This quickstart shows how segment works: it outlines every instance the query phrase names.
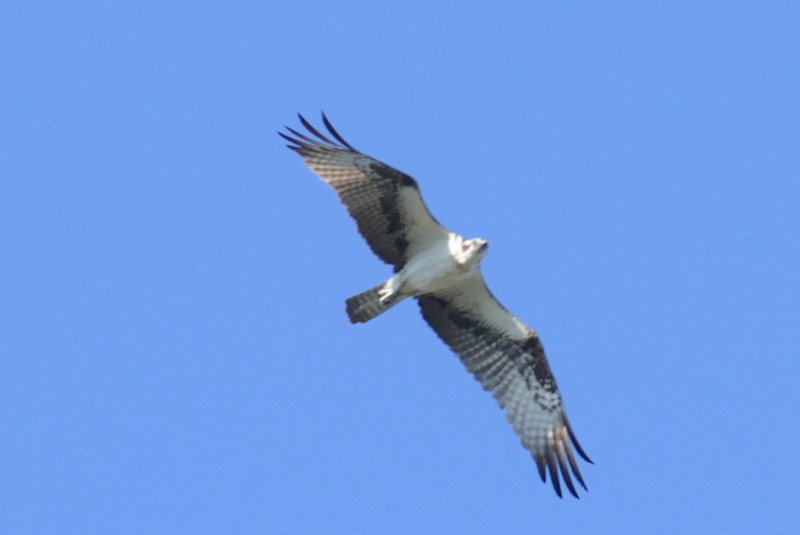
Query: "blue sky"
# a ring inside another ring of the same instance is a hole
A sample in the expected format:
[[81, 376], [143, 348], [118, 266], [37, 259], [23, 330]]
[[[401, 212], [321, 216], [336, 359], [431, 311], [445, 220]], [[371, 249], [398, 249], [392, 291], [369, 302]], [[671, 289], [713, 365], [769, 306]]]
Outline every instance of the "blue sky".
[[[4, 533], [549, 533], [786, 533], [795, 532], [799, 396], [800, 149], [800, 6], [795, 2], [210, 2], [5, 2], [0, 10], [0, 249], [0, 326], [3, 346], [0, 377], [0, 530]], [[482, 269], [495, 296], [541, 334], [580, 441], [596, 464], [581, 467], [590, 490], [580, 501], [555, 497], [490, 397], [427, 327], [411, 301], [367, 325], [349, 325], [343, 300], [385, 279], [391, 271], [370, 253], [332, 192], [313, 176], [275, 133], [302, 112], [316, 122], [322, 109], [352, 145], [415, 176], [436, 218], [458, 233], [488, 238], [493, 245]]]

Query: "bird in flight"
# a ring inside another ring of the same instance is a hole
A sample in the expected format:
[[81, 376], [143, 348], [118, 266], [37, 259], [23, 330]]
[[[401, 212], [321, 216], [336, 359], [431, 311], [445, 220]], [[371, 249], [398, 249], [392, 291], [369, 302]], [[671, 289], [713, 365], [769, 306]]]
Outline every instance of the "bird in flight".
[[322, 120], [329, 134], [322, 133], [299, 114], [299, 119], [307, 134], [286, 126], [287, 133], [278, 132], [312, 171], [334, 189], [356, 223], [358, 230], [374, 253], [393, 268], [393, 276], [377, 286], [346, 300], [346, 310], [351, 323], [365, 323], [411, 296], [416, 299], [424, 319], [442, 340], [458, 355], [465, 366], [500, 405], [524, 447], [531, 453], [542, 481], [546, 482], [548, 474], [557, 496], [562, 497], [561, 479], [573, 496], [578, 497], [573, 478], [587, 490], [572, 448], [587, 462], [592, 462], [579, 444], [567, 418], [563, 402], [537, 333], [503, 307], [488, 289], [480, 271], [480, 262], [488, 251], [488, 242], [481, 238], [467, 239], [447, 229], [436, 220], [423, 202], [417, 182], [410, 176], [357, 150], [338, 133], [323, 113]]

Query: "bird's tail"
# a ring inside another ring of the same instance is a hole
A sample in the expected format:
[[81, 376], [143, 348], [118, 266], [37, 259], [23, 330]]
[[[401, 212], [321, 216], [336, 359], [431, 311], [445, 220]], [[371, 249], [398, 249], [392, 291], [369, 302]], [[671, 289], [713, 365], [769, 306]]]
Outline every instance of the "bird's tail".
[[394, 296], [386, 301], [381, 301], [379, 291], [384, 288], [386, 283], [384, 282], [371, 289], [350, 298], [346, 300], [346, 310], [351, 323], [364, 323], [374, 318], [389, 309], [402, 300], [402, 296]]

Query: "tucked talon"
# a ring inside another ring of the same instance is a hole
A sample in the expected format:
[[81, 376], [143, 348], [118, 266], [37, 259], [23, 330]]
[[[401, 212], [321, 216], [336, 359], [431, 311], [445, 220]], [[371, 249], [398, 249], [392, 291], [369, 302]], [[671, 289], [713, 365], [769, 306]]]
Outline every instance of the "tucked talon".
[[392, 289], [384, 288], [379, 291], [379, 298], [380, 302], [385, 304], [388, 303], [391, 298], [394, 297], [395, 293]]

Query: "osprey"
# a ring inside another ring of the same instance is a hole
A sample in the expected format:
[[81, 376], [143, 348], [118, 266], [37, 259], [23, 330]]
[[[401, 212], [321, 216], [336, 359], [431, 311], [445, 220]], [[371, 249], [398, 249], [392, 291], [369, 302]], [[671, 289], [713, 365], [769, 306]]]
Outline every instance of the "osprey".
[[333, 127], [323, 113], [322, 119], [332, 139], [315, 128], [300, 114], [300, 120], [308, 135], [286, 127], [290, 135], [279, 133], [302, 158], [307, 166], [334, 189], [356, 223], [360, 233], [377, 256], [394, 267], [394, 275], [386, 281], [346, 301], [346, 310], [352, 324], [367, 322], [408, 297], [416, 298], [423, 317], [442, 340], [459, 356], [466, 367], [506, 412], [507, 417], [525, 448], [532, 454], [542, 481], [546, 482], [548, 472], [556, 494], [562, 497], [560, 478], [573, 496], [578, 497], [571, 475], [587, 490], [572, 449], [588, 462], [592, 462], [580, 446], [569, 423], [561, 397], [540, 340], [535, 331], [506, 310], [489, 291], [480, 272], [480, 261], [488, 253], [488, 242], [482, 238], [466, 239], [442, 226], [426, 208], [415, 179], [353, 148]]

